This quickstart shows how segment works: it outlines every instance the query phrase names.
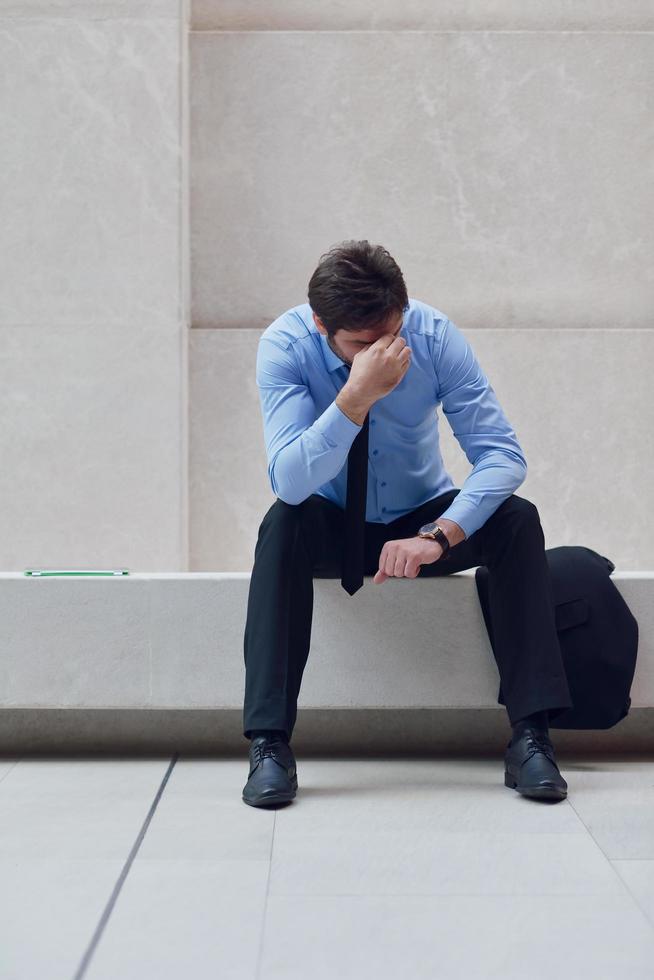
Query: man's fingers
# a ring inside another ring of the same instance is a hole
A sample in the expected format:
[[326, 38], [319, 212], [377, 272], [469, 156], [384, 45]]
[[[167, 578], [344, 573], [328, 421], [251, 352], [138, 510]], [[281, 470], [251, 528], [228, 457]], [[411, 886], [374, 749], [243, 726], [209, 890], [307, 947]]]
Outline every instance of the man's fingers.
[[407, 563], [406, 559], [402, 556], [398, 555], [395, 561], [393, 568], [393, 573], [395, 577], [403, 577], [405, 574], [405, 567]]
[[407, 342], [405, 338], [399, 335], [395, 336], [388, 334], [384, 334], [382, 337], [378, 338], [377, 343], [382, 342], [386, 342], [387, 350], [394, 343], [399, 342], [401, 346], [406, 344]]
[[399, 542], [390, 543], [386, 542], [383, 547], [379, 559], [379, 569], [375, 575], [376, 581], [382, 581], [390, 577], [403, 577], [414, 578], [418, 576], [422, 565], [421, 555], [413, 553], [413, 549], [403, 548]]
[[396, 568], [397, 564], [396, 553], [396, 549], [394, 548], [388, 551], [383, 569], [388, 576], [391, 577], [396, 575]]

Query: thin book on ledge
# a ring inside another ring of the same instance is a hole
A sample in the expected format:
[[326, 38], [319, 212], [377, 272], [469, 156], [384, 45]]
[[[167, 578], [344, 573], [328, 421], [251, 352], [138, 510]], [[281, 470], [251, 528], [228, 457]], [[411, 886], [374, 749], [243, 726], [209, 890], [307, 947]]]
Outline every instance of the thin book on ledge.
[[125, 568], [119, 569], [62, 569], [40, 568], [33, 568], [24, 570], [24, 575], [37, 577], [52, 576], [120, 576], [129, 575], [129, 570]]

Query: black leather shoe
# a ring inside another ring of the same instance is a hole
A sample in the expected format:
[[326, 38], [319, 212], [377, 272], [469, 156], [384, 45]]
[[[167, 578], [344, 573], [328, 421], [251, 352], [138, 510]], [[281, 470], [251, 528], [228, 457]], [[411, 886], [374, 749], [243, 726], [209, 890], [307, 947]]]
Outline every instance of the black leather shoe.
[[262, 806], [290, 801], [295, 797], [298, 785], [297, 779], [296, 762], [292, 748], [281, 736], [260, 735], [252, 739], [249, 752], [250, 768], [247, 782], [243, 789], [242, 799], [245, 803], [255, 806]]
[[561, 800], [567, 796], [567, 783], [560, 773], [555, 758], [554, 749], [548, 733], [537, 729], [526, 726], [515, 741], [509, 741], [505, 754], [505, 785], [526, 796], [541, 799]]

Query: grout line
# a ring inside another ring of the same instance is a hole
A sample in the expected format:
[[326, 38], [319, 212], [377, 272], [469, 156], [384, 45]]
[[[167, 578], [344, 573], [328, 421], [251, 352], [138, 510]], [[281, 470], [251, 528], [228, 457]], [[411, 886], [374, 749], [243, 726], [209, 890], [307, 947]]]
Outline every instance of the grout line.
[[113, 890], [79, 966], [72, 980], [80, 980], [85, 974], [92, 956], [105, 928], [124, 882], [128, 874], [135, 857], [140, 847], [171, 773], [179, 757], [179, 753], [175, 752], [170, 763], [148, 813]]
[[243, 35], [254, 34], [329, 34], [333, 35], [348, 34], [383, 34], [400, 35], [409, 34], [432, 35], [505, 34], [514, 35], [532, 34], [577, 35], [616, 35], [620, 36], [641, 35], [647, 36], [653, 33], [652, 29], [609, 29], [605, 30], [583, 29], [546, 29], [542, 28], [524, 29], [464, 28], [447, 30], [435, 28], [397, 29], [364, 28], [356, 29], [337, 29], [324, 27], [288, 29], [249, 29], [245, 27], [240, 29], [202, 28], [191, 28], [189, 35], [204, 35], [227, 34]]
[[[639, 327], [635, 326], [591, 326], [585, 327], [573, 326], [567, 327], [563, 326], [559, 327], [538, 326], [530, 327], [521, 326], [465, 327], [466, 333], [476, 333], [483, 334], [495, 332], [504, 332], [513, 331], [525, 333], [547, 332], [549, 335], [555, 332], [564, 333], [587, 333], [591, 332], [598, 333], [602, 332], [611, 333], [638, 333], [646, 334], [654, 332], [654, 328], [650, 326]], [[215, 324], [211, 325], [195, 325], [191, 324], [189, 329], [196, 331], [214, 331], [222, 333], [244, 333], [248, 331], [261, 333], [267, 328], [249, 325], [235, 326]], [[14, 328], [21, 325], [11, 324]]]
[[264, 904], [260, 933], [258, 950], [254, 976], [255, 980], [259, 980], [261, 968], [261, 958], [262, 958], [265, 929], [271, 872], [275, 831], [276, 825], [277, 810], [275, 810], [273, 821], [273, 826], [271, 839], [268, 874], [263, 906]]
[[0, 777], [0, 782], [4, 781], [16, 767], [20, 762], [27, 758], [26, 756], [22, 756], [17, 759], [13, 763], [4, 774], [4, 775]]
[[150, 579], [146, 582], [147, 594], [147, 618], [146, 616], [147, 630], [148, 658], [148, 708], [152, 710], [153, 676], [152, 636], [152, 627], [153, 623], [152, 610], [152, 595], [154, 584]]
[[614, 876], [618, 879], [624, 890], [629, 897], [633, 906], [639, 911], [647, 924], [650, 930], [654, 935], [654, 923], [649, 917], [625, 881], [614, 866], [613, 862], [605, 852], [592, 832], [568, 797], [567, 800], [586, 832], [598, 849], [611, 869]]
[[178, 129], [180, 142], [178, 234], [179, 309], [180, 335], [178, 341], [178, 350], [180, 374], [180, 492], [180, 557], [184, 569], [189, 570], [190, 554], [189, 476], [190, 469], [189, 428], [189, 355], [191, 311], [190, 298], [190, 254], [189, 235], [190, 213], [190, 114], [189, 29], [191, 17], [190, 0], [180, 0], [179, 63], [178, 97], [179, 103]]

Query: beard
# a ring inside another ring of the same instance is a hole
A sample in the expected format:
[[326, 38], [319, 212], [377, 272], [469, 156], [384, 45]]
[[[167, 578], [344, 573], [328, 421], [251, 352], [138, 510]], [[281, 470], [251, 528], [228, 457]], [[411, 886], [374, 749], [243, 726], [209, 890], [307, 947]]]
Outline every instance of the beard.
[[333, 352], [342, 360], [350, 367], [353, 361], [347, 359], [344, 354], [339, 351], [332, 342], [331, 338], [328, 336], [327, 340], [330, 347]]

